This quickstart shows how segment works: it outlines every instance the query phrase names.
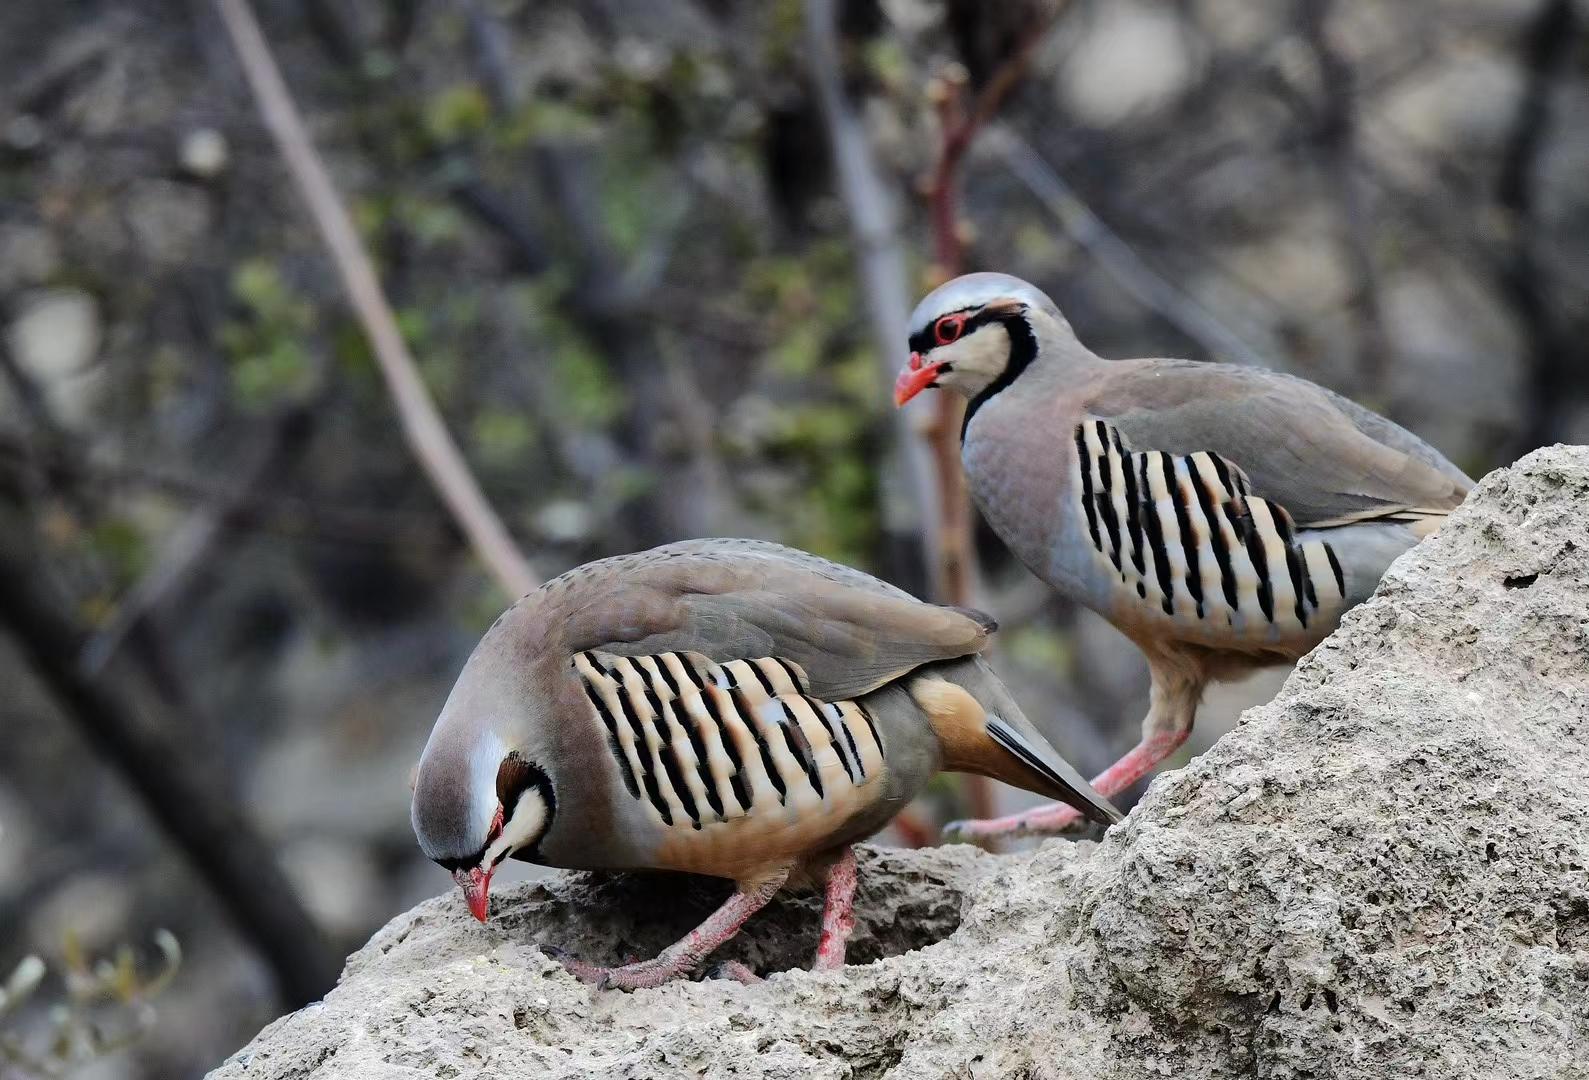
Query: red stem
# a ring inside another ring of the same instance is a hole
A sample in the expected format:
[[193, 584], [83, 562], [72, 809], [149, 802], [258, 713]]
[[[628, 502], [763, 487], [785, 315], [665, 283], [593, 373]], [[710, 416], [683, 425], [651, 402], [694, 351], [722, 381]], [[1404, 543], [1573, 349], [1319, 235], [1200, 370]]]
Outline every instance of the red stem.
[[[1023, 77], [1038, 46], [1063, 4], [1063, 0], [1038, 22], [980, 90], [968, 115], [962, 105], [962, 80], [945, 76], [937, 81], [936, 102], [943, 137], [927, 193], [933, 238], [935, 286], [965, 271], [965, 249], [960, 227], [958, 190], [961, 166], [977, 134], [995, 115], [1006, 98]], [[940, 489], [940, 564], [932, 569], [936, 597], [941, 601], [965, 607], [971, 603], [973, 554], [970, 504], [959, 459], [958, 435], [965, 403], [951, 394], [937, 394], [934, 422], [927, 433]], [[984, 778], [966, 776], [963, 792], [973, 817], [990, 817], [993, 809], [991, 787]]]

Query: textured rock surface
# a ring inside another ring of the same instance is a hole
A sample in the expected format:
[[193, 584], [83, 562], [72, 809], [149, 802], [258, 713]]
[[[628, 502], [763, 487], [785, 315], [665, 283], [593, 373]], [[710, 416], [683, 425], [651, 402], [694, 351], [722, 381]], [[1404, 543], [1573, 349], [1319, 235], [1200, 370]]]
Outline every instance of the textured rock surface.
[[[706, 883], [566, 875], [504, 895], [494, 923], [481, 929], [449, 895], [393, 921], [351, 960], [341, 985], [321, 1004], [276, 1022], [213, 1075], [230, 1078], [547, 1076], [922, 1077], [1589, 1077], [1589, 449], [1554, 448], [1488, 478], [1441, 535], [1396, 563], [1378, 595], [1301, 665], [1280, 695], [1188, 767], [1160, 778], [1128, 820], [1097, 845], [1052, 841], [1030, 853], [994, 858], [966, 848], [865, 854], [854, 967], [834, 975], [788, 970], [755, 987], [700, 981], [627, 995], [587, 990], [534, 948], [544, 940], [605, 961], [652, 953], [705, 913], [721, 892]], [[805, 963], [816, 943], [816, 901], [794, 899], [759, 917], [730, 954], [771, 972]]]

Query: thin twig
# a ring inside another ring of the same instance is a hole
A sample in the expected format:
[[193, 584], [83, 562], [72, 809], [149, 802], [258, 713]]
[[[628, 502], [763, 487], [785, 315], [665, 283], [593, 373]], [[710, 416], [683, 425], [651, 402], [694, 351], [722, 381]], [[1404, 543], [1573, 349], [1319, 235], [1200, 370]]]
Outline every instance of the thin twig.
[[234, 488], [218, 499], [194, 511], [161, 545], [161, 554], [154, 564], [121, 599], [89, 640], [79, 661], [85, 674], [93, 678], [105, 667], [133, 631], [153, 612], [172, 603], [188, 584], [200, 575], [244, 515], [252, 494], [267, 487], [291, 465], [309, 439], [313, 418], [308, 408], [290, 407], [275, 418]]
[[[1027, 30], [1010, 55], [1004, 59], [983, 86], [968, 111], [963, 100], [968, 75], [959, 67], [934, 81], [929, 91], [938, 109], [943, 139], [927, 192], [935, 255], [934, 285], [966, 271], [964, 241], [959, 214], [959, 184], [963, 163], [977, 135], [987, 126], [1026, 73], [1033, 56], [1065, 2], [1058, 0], [1043, 17]], [[938, 394], [933, 402], [934, 420], [926, 434], [937, 482], [937, 510], [938, 558], [932, 570], [938, 600], [967, 607], [973, 602], [976, 575], [972, 510], [957, 443], [966, 404], [958, 395]], [[970, 813], [979, 819], [993, 816], [992, 787], [981, 777], [967, 777], [963, 789]]]
[[240, 59], [263, 118], [309, 208], [372, 347], [397, 409], [407, 443], [479, 556], [508, 595], [520, 596], [537, 586], [536, 575], [480, 489], [427, 392], [383, 292], [372, 263], [310, 139], [247, 0], [216, 0], [216, 5]]
[[[967, 110], [963, 99], [968, 76], [958, 65], [935, 79], [928, 90], [938, 113], [942, 132], [939, 154], [927, 186], [927, 200], [932, 230], [934, 261], [931, 285], [943, 282], [966, 271], [964, 234], [960, 218], [959, 191], [962, 167], [975, 139], [990, 122], [1025, 75], [1033, 56], [1066, 3], [1059, 0], [1022, 35], [1013, 52], [997, 66]], [[934, 420], [926, 432], [938, 484], [939, 559], [932, 570], [939, 600], [960, 605], [970, 604], [975, 591], [975, 563], [972, 539], [973, 519], [959, 456], [958, 438], [965, 404], [957, 395], [939, 394], [934, 399]]]
[[[57, 500], [84, 521], [96, 521], [100, 512], [79, 484], [71, 482], [69, 471], [54, 467], [54, 460], [76, 457], [75, 438], [52, 412], [49, 398], [0, 343], [0, 367], [22, 401], [28, 402], [27, 413], [34, 437], [28, 442], [13, 442], [0, 435], [0, 467], [6, 464], [2, 452], [18, 453], [23, 466], [17, 470], [18, 488], [25, 496], [25, 504], [37, 517], [45, 498]], [[188, 680], [183, 678], [163, 643], [147, 624], [135, 623], [130, 627], [132, 650], [152, 686], [159, 694], [173, 724], [197, 738], [213, 730], [203, 719], [191, 698]], [[112, 576], [101, 559], [87, 559], [77, 567], [93, 579], [95, 588], [106, 589], [112, 586]], [[0, 492], [5, 488], [6, 473], [0, 469]]]
[[[13, 356], [4, 335], [0, 335], [0, 380], [10, 387], [31, 432], [31, 439], [17, 441], [11, 449], [23, 466], [17, 470], [20, 488], [25, 492], [29, 505], [36, 504], [45, 492], [46, 471], [44, 463], [68, 437], [52, 413], [42, 390]], [[0, 450], [6, 449], [8, 440], [0, 433]], [[74, 509], [84, 513], [87, 508], [74, 500]]]
[[[190, 698], [190, 689], [149, 624], [134, 616], [123, 624], [115, 642], [130, 641], [130, 653], [161, 700], [161, 724], [143, 724], [127, 704], [130, 699], [110, 671], [85, 667], [86, 637], [48, 593], [49, 566], [23, 537], [35, 530], [18, 530], [0, 549], [0, 630], [7, 630], [76, 723], [90, 749], [104, 756], [138, 795], [172, 841], [191, 859], [203, 880], [275, 975], [283, 1002], [291, 1008], [317, 998], [331, 984], [337, 959], [272, 861], [268, 846], [217, 785], [218, 772], [197, 760], [214, 726], [205, 722]], [[29, 465], [54, 497], [85, 508], [91, 505], [71, 469], [54, 469], [44, 454], [28, 455]], [[77, 463], [78, 453], [42, 395], [35, 395], [37, 440], [52, 455]], [[307, 417], [299, 411], [299, 421], [284, 420], [276, 430], [290, 457], [302, 443]], [[213, 544], [213, 539], [190, 552], [181, 569], [191, 573]], [[31, 383], [19, 372], [11, 373], [24, 384]]]
[[1218, 359], [1253, 366], [1266, 366], [1262, 356], [1208, 310], [1145, 263], [1141, 256], [1112, 230], [1041, 157], [1029, 143], [1005, 127], [990, 132], [989, 145], [1021, 183], [1048, 209], [1074, 243], [1088, 252], [1134, 298], [1163, 317]]
[[958, 189], [961, 166], [977, 135], [993, 120], [1004, 101], [1024, 77], [1033, 55], [1064, 4], [1059, 2], [1042, 21], [1031, 28], [1014, 53], [1003, 62], [979, 92], [968, 115], [962, 115], [963, 72], [955, 71], [940, 77], [933, 90], [943, 130], [940, 152], [929, 188], [929, 204], [932, 212], [935, 256], [944, 275], [951, 276], [964, 270], [963, 236], [958, 215]]
[[471, 175], [449, 186], [449, 194], [459, 207], [501, 239], [507, 251], [512, 271], [529, 276], [539, 276], [552, 268], [552, 260], [544, 240], [532, 224], [512, 208], [506, 199], [483, 182], [478, 176]]

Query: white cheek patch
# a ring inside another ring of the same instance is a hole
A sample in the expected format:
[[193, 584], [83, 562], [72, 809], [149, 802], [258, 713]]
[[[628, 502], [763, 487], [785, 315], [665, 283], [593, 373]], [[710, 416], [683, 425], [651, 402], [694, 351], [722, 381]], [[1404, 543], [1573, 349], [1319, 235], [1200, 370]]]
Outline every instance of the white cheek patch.
[[954, 344], [936, 349], [931, 359], [946, 361], [953, 369], [942, 381], [974, 395], [1001, 375], [1009, 364], [1011, 349], [1011, 341], [1007, 330], [1001, 323], [991, 323], [980, 327]]
[[523, 793], [506, 819], [501, 834], [487, 851], [482, 865], [489, 867], [502, 858], [518, 849], [532, 844], [539, 839], [547, 823], [547, 805], [539, 789], [531, 788]]

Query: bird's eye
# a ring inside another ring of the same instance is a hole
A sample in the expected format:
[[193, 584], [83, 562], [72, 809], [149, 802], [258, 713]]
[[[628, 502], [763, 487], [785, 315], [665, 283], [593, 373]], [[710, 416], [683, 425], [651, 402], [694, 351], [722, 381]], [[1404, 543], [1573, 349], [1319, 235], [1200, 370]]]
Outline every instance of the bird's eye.
[[940, 345], [947, 345], [959, 339], [964, 330], [966, 319], [965, 314], [955, 314], [942, 317], [935, 323], [934, 332], [936, 343]]

